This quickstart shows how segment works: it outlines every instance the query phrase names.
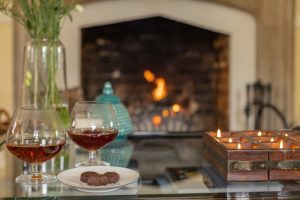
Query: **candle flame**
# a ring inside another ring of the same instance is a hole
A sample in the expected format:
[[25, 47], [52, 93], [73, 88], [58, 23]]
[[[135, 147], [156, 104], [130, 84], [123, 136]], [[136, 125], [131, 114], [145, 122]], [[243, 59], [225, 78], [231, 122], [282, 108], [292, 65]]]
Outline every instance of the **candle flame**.
[[279, 147], [281, 150], [283, 147], [283, 141], [281, 139]]
[[288, 135], [286, 132], [285, 136], [287, 137]]
[[241, 144], [239, 143], [237, 147], [239, 149], [241, 149]]
[[219, 128], [217, 131], [217, 137], [220, 138], [221, 138], [221, 132]]
[[232, 143], [232, 138], [230, 137], [229, 139], [229, 143]]
[[257, 135], [260, 136], [262, 135], [260, 130]]
[[270, 141], [273, 142], [274, 142], [274, 138], [271, 138]]

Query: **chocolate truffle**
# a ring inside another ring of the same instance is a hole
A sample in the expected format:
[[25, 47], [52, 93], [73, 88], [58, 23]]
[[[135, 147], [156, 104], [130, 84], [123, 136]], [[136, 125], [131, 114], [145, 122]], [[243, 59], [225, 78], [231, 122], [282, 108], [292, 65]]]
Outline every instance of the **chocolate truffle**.
[[90, 175], [88, 178], [87, 183], [88, 185], [97, 186], [106, 185], [108, 184], [108, 180], [107, 176], [101, 174], [97, 174], [95, 175]]
[[119, 181], [120, 177], [118, 173], [114, 172], [108, 172], [104, 173], [105, 177], [106, 175], [108, 179], [108, 183], [115, 183]]
[[92, 175], [97, 175], [98, 173], [91, 171], [86, 171], [88, 172], [83, 172], [80, 177], [80, 181], [85, 182], [87, 182], [89, 176]]

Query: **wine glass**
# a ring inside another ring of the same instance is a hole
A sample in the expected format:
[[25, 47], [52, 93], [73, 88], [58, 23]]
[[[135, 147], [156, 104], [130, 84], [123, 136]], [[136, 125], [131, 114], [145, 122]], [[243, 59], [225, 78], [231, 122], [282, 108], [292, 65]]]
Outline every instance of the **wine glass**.
[[7, 149], [14, 155], [21, 160], [31, 164], [32, 168], [30, 174], [24, 174], [17, 177], [15, 182], [22, 183], [35, 184], [39, 183], [44, 184], [57, 179], [55, 175], [43, 173], [41, 170], [41, 163], [42, 163], [52, 158], [60, 152], [64, 145], [66, 140], [66, 134], [62, 124], [56, 111], [50, 108], [40, 109], [36, 109], [33, 107], [20, 107], [15, 112], [7, 132], [6, 141]]
[[74, 107], [70, 116], [70, 121], [68, 129], [68, 135], [75, 143], [89, 152], [89, 159], [76, 164], [75, 167], [86, 166], [94, 166], [109, 165], [109, 163], [96, 159], [96, 154], [97, 150], [103, 147], [115, 139], [118, 133], [118, 124], [116, 116], [113, 108], [111, 103], [101, 103], [95, 102], [89, 101], [91, 102], [77, 102]]

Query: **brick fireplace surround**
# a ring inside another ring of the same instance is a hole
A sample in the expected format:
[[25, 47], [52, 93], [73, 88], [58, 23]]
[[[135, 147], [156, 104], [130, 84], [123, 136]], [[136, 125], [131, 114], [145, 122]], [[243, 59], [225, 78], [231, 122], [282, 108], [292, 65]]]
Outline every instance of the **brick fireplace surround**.
[[[154, 17], [81, 29], [81, 81], [85, 99], [93, 100], [101, 93], [104, 82], [108, 80], [112, 82], [116, 94], [121, 98], [128, 109], [133, 121], [136, 130], [157, 130], [180, 131], [213, 130], [217, 128], [228, 131], [228, 80], [229, 70], [228, 49], [229, 36], [210, 31], [161, 17]], [[175, 114], [171, 107], [175, 104], [179, 105], [179, 112]], [[146, 71], [156, 78], [149, 80], [149, 75], [145, 78]], [[155, 119], [162, 121], [155, 124], [148, 123]], [[163, 86], [158, 82], [164, 80]]]

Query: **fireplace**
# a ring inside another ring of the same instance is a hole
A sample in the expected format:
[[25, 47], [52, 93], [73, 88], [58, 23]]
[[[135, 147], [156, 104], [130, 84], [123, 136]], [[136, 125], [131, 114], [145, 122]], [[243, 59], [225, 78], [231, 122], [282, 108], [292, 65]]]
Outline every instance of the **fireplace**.
[[141, 131], [148, 130], [184, 131], [213, 130], [217, 128], [228, 130], [228, 77], [229, 73], [228, 46], [229, 36], [161, 17], [152, 17], [138, 20], [86, 28], [82, 28], [81, 81], [84, 95], [87, 100], [94, 100], [96, 96], [100, 94], [105, 81], [111, 81], [117, 95], [121, 98], [128, 109], [133, 121], [134, 128]]
[[[79, 14], [74, 13], [74, 21], [71, 23], [66, 21], [63, 29], [61, 38], [67, 49], [67, 71], [68, 85], [70, 88], [83, 87], [82, 80], [81, 47], [82, 29], [128, 22], [160, 17], [175, 22], [177, 22], [197, 28], [217, 33], [226, 37], [229, 36], [227, 41], [229, 46], [228, 51], [229, 60], [228, 83], [228, 97], [226, 101], [221, 101], [228, 104], [228, 124], [230, 130], [240, 130], [246, 128], [246, 119], [244, 113], [244, 109], [246, 101], [246, 87], [247, 83], [255, 81], [256, 39], [256, 23], [254, 18], [248, 13], [219, 4], [206, 1], [182, 0], [162, 0], [158, 1], [138, 0], [115, 0], [113, 1], [95, 1], [84, 5], [84, 12]], [[170, 92], [170, 86], [172, 79], [163, 75], [152, 69], [151, 71], [152, 66], [144, 66], [157, 77], [162, 77], [166, 79], [166, 84]], [[162, 105], [162, 108], [172, 106], [173, 101], [164, 101], [162, 102], [155, 102], [155, 105]], [[155, 84], [147, 81], [150, 98]], [[117, 95], [123, 96], [117, 88]], [[98, 89], [92, 89], [96, 94]], [[118, 70], [113, 74], [118, 75]], [[145, 80], [142, 73], [141, 79]], [[112, 84], [116, 84], [115, 78]], [[221, 36], [219, 41], [223, 41]]]

